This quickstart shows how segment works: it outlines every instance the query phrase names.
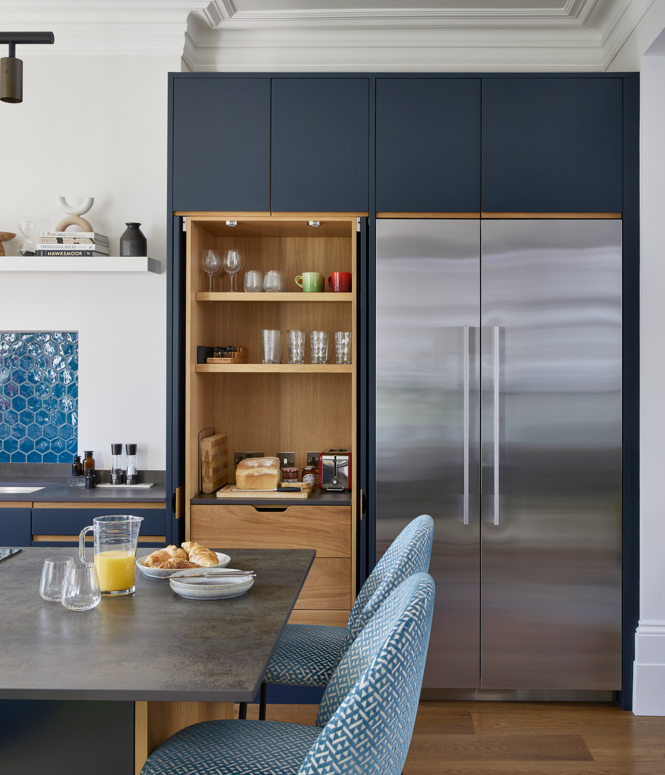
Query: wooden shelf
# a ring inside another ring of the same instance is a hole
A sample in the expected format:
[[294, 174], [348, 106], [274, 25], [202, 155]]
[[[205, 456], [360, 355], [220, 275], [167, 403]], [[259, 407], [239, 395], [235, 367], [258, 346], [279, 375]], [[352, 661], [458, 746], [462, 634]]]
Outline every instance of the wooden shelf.
[[287, 373], [291, 374], [298, 373], [353, 373], [353, 366], [349, 364], [232, 364], [228, 365], [214, 364], [195, 364], [196, 373]]
[[160, 261], [149, 257], [73, 257], [14, 256], [0, 258], [0, 272], [31, 273], [155, 273], [160, 274]]
[[325, 293], [283, 292], [278, 293], [212, 292], [195, 292], [195, 301], [210, 302], [299, 302], [309, 303], [344, 302], [351, 303], [353, 299], [353, 293]]

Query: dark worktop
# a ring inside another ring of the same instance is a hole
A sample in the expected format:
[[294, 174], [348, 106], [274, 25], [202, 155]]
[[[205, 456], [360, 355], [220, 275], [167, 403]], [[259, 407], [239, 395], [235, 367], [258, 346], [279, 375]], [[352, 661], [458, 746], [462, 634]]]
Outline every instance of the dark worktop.
[[85, 504], [89, 503], [92, 507], [100, 503], [149, 503], [153, 502], [164, 503], [166, 499], [166, 491], [164, 485], [156, 485], [150, 488], [131, 489], [127, 488], [97, 488], [90, 490], [78, 487], [68, 487], [66, 483], [58, 482], [49, 482], [42, 480], [35, 481], [15, 479], [11, 481], [4, 480], [0, 481], [0, 485], [7, 486], [41, 486], [45, 488], [31, 493], [18, 494], [18, 493], [0, 494], [0, 502], [30, 503], [35, 502], [55, 502]]
[[[43, 559], [53, 554], [53, 549], [29, 548], [0, 563], [0, 699], [204, 701], [252, 701], [281, 632], [288, 619], [315, 556], [314, 550], [226, 550], [233, 568], [256, 571], [255, 585], [243, 596], [215, 601], [186, 600], [176, 595], [165, 580], [145, 578], [137, 569], [136, 594], [123, 598], [104, 597], [97, 607], [87, 612], [72, 612], [57, 603], [43, 601], [38, 592]], [[76, 555], [74, 549], [62, 553]]]
[[201, 493], [191, 499], [191, 505], [253, 505], [261, 507], [286, 507], [299, 505], [304, 506], [352, 506], [352, 494], [348, 492], [329, 492], [321, 490], [317, 487], [308, 498], [292, 499], [285, 498], [273, 499], [258, 499], [249, 497], [235, 498], [218, 498], [215, 493], [207, 494]]

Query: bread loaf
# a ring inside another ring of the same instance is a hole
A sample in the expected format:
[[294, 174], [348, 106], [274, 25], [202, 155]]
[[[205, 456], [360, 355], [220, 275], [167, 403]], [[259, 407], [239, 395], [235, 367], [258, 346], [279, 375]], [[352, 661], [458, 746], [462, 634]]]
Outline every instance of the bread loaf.
[[278, 458], [274, 457], [268, 457], [264, 458], [247, 458], [242, 460], [238, 465], [236, 469], [236, 485], [238, 489], [248, 490], [269, 489], [277, 489], [280, 479], [280, 462]]

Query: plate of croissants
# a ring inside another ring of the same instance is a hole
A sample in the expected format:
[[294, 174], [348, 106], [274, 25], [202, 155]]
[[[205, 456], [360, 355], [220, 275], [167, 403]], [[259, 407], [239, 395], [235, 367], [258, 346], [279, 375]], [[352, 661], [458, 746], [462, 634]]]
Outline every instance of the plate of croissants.
[[200, 568], [225, 567], [230, 563], [230, 556], [213, 551], [196, 542], [192, 541], [182, 543], [180, 547], [173, 545], [155, 551], [151, 554], [137, 559], [136, 564], [144, 575], [155, 578], [164, 578], [183, 570]]

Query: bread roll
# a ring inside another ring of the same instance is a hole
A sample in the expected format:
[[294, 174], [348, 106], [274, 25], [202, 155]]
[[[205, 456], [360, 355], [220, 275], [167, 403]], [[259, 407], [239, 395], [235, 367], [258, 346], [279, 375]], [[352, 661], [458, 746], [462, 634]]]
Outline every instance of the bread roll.
[[154, 566], [153, 567], [164, 569], [183, 569], [197, 568], [202, 567], [195, 563], [179, 558], [169, 558], [169, 559]]
[[165, 549], [161, 549], [155, 551], [147, 557], [144, 563], [145, 567], [156, 567], [158, 563], [161, 563], [171, 558], [170, 553]]
[[264, 458], [247, 458], [242, 460], [238, 465], [236, 469], [236, 485], [238, 489], [246, 490], [269, 489], [277, 489], [280, 479], [280, 462], [278, 458], [274, 457], [268, 457]]

